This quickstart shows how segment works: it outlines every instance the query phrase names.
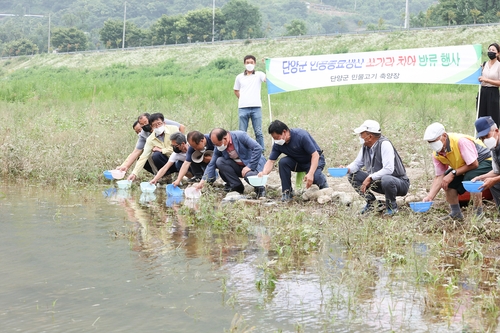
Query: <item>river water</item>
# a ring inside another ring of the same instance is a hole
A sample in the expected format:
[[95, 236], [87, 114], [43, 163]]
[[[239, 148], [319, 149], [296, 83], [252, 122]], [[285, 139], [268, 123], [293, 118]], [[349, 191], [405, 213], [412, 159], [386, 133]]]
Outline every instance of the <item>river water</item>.
[[240, 319], [237, 332], [244, 332], [254, 327], [254, 332], [387, 332], [391, 331], [412, 332], [459, 331], [463, 322], [443, 322], [428, 317], [422, 305], [423, 291], [388, 274], [380, 264], [377, 281], [356, 303], [357, 310], [352, 310], [349, 299], [353, 294], [342, 287], [343, 250], [333, 245], [324, 253], [313, 255], [300, 268], [281, 273], [274, 288], [268, 291], [257, 288], [256, 282], [263, 279], [262, 264], [267, 261], [267, 252], [258, 237], [258, 226], [254, 237], [228, 240], [215, 237], [212, 242], [226, 245], [207, 247], [207, 236], [188, 229], [177, 216], [175, 208], [166, 207], [164, 196], [141, 197], [139, 192], [120, 192], [113, 188], [78, 192], [52, 190], [34, 186], [30, 187], [3, 185], [0, 189], [0, 325], [2, 332], [222, 332], [229, 331], [233, 323]]

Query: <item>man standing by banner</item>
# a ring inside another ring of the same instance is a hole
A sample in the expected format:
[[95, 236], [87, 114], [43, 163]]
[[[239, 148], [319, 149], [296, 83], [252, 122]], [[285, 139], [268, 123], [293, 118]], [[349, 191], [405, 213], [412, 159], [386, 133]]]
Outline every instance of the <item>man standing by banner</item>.
[[249, 119], [251, 119], [255, 134], [256, 140], [264, 150], [264, 143], [262, 129], [262, 113], [261, 88], [262, 82], [266, 82], [266, 74], [260, 71], [255, 71], [256, 59], [253, 55], [248, 55], [244, 57], [245, 71], [236, 77], [233, 89], [235, 94], [238, 99], [239, 126], [239, 130], [247, 132]]

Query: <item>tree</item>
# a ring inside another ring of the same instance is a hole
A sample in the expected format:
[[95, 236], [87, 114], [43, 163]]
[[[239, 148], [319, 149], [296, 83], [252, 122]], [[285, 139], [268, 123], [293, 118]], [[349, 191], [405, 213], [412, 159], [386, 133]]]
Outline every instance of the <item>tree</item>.
[[32, 55], [38, 53], [38, 48], [36, 44], [29, 40], [25, 38], [17, 40], [16, 40], [9, 43], [5, 44], [3, 50], [4, 48], [3, 54], [5, 54], [9, 56], [28, 55]]
[[482, 12], [476, 9], [472, 9], [471, 8], [470, 13], [473, 19], [474, 24], [476, 24], [477, 20], [479, 17], [481, 13]]
[[[104, 27], [99, 31], [99, 38], [104, 45], [108, 48], [112, 48], [114, 47], [119, 48], [122, 46], [123, 30], [123, 21], [109, 19], [104, 23]], [[133, 47], [142, 45], [142, 41], [146, 39], [146, 33], [140, 29], [132, 22], [127, 21], [125, 28], [125, 47]]]
[[51, 42], [54, 47], [61, 51], [71, 52], [77, 50], [87, 50], [88, 40], [84, 32], [74, 27], [70, 28], [57, 28], [52, 31], [51, 38]]
[[290, 22], [290, 24], [285, 25], [286, 31], [285, 35], [288, 36], [298, 36], [305, 35], [307, 32], [306, 23], [302, 20], [295, 19]]
[[[263, 35], [261, 31], [262, 19], [258, 7], [252, 5], [245, 0], [232, 0], [222, 7], [222, 11], [225, 21], [225, 30], [230, 33], [231, 37], [233, 30], [235, 33], [233, 39], [236, 38], [240, 39], [251, 38], [261, 37]], [[252, 35], [248, 36], [249, 28], [252, 28]]]
[[176, 31], [175, 26], [176, 22], [180, 20], [182, 16], [170, 16], [164, 15], [159, 19], [151, 26], [150, 30], [152, 45], [171, 44], [175, 43], [176, 45], [181, 35]]

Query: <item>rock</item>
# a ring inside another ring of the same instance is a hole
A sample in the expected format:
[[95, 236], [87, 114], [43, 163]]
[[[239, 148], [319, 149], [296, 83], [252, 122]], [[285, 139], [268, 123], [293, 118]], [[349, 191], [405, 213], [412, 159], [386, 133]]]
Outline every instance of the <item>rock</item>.
[[321, 204], [324, 204], [332, 201], [332, 196], [328, 195], [320, 195], [322, 196], [318, 197], [317, 202]]
[[313, 185], [307, 190], [306, 190], [302, 196], [303, 200], [315, 200], [319, 198], [321, 196], [327, 196], [332, 197], [333, 192], [334, 192], [332, 188], [318, 189], [317, 185]]
[[332, 195], [333, 200], [334, 200], [341, 203], [345, 205], [349, 205], [353, 202], [354, 198], [353, 199], [354, 195], [353, 194], [344, 192], [340, 192], [336, 191], [338, 192], [333, 192]]
[[316, 199], [312, 196], [314, 196], [314, 193], [319, 191], [319, 187], [316, 185], [312, 185], [309, 189], [305, 191], [302, 195], [303, 200], [309, 200]]
[[404, 200], [405, 203], [408, 204], [411, 202], [418, 202], [422, 201], [422, 199], [426, 196], [416, 195], [409, 195], [405, 197]]

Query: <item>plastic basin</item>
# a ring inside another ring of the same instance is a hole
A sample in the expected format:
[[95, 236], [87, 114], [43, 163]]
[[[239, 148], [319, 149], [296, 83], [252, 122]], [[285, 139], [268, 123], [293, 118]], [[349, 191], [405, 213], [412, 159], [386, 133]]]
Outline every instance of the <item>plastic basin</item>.
[[107, 170], [103, 172], [104, 177], [107, 179], [112, 180], [114, 179], [112, 175], [111, 171]]
[[114, 169], [116, 170], [111, 170], [110, 173], [111, 171], [112, 178], [116, 179], [120, 179], [124, 178], [126, 172], [118, 170]]
[[197, 199], [201, 197], [201, 191], [192, 186], [185, 189], [185, 194], [186, 198], [195, 199]]
[[178, 187], [174, 187], [174, 185], [172, 184], [168, 184], [166, 187], [166, 192], [168, 196], [177, 197], [182, 197], [183, 195], [183, 190]]
[[420, 213], [427, 212], [430, 208], [431, 207], [433, 202], [431, 201], [427, 202], [410, 202], [409, 204], [411, 209], [415, 212]]
[[140, 185], [141, 191], [145, 193], [153, 193], [155, 190], [157, 185], [151, 184], [148, 182], [141, 182]]
[[133, 181], [127, 180], [119, 180], [121, 181], [117, 181], [117, 185], [119, 189], [130, 189], [132, 182]]
[[329, 174], [333, 177], [342, 177], [346, 175], [348, 171], [348, 168], [328, 168], [328, 170]]
[[474, 182], [470, 181], [463, 181], [462, 183], [466, 191], [470, 192], [471, 193], [478, 193], [483, 191], [478, 189], [480, 188], [479, 187], [483, 185], [485, 183], [482, 181], [478, 181]]
[[255, 176], [251, 176], [247, 177], [249, 184], [253, 186], [265, 186], [266, 182], [267, 184], [268, 175], [264, 175], [261, 177]]

